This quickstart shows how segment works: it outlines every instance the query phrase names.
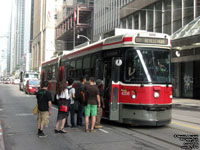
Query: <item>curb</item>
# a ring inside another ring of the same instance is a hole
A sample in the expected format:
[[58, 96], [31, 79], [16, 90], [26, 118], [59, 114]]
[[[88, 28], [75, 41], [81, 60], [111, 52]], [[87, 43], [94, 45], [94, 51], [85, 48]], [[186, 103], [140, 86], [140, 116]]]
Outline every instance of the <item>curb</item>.
[[182, 109], [187, 108], [188, 108], [196, 110], [200, 110], [200, 106], [189, 105], [179, 104], [173, 104], [172, 107], [175, 108], [184, 108]]
[[0, 120], [0, 150], [5, 150], [5, 148], [3, 136], [3, 131], [1, 123], [2, 123]]

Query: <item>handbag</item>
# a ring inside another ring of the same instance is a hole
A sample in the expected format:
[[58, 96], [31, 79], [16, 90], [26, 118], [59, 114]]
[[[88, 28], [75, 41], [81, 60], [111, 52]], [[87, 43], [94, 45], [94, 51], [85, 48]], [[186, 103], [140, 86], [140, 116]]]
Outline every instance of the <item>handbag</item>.
[[38, 105], [36, 105], [33, 110], [33, 114], [36, 115], [38, 114]]
[[68, 111], [68, 107], [65, 105], [61, 105], [59, 109], [60, 112], [67, 112]]

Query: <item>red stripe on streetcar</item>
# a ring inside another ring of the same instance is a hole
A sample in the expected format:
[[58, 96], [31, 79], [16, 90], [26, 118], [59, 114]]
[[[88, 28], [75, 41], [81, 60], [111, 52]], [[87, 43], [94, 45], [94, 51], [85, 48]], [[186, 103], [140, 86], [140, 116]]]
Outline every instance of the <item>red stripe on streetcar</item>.
[[132, 42], [132, 37], [124, 37], [122, 40], [122, 41], [111, 43], [105, 44], [102, 46], [108, 46], [122, 43], [127, 42]]
[[132, 42], [133, 40], [133, 38], [131, 37], [124, 37], [123, 40], [123, 42]]
[[42, 65], [44, 65], [50, 63], [51, 63], [58, 60], [58, 58], [52, 60], [42, 63]]
[[65, 58], [69, 56], [75, 55], [81, 53], [82, 53], [89, 50], [100, 47], [104, 46], [103, 45], [103, 43], [100, 43], [92, 46], [79, 51], [77, 51], [73, 53], [69, 54], [63, 57]]
[[68, 54], [65, 56], [64, 57], [64, 58], [75, 55], [86, 52], [87, 51], [97, 48], [104, 46], [106, 46], [118, 44], [125, 42], [132, 42], [133, 38], [131, 37], [124, 37], [122, 40], [122, 41], [111, 43], [107, 44], [103, 44], [103, 42], [92, 46], [84, 49], [82, 50], [77, 51], [70, 54]]

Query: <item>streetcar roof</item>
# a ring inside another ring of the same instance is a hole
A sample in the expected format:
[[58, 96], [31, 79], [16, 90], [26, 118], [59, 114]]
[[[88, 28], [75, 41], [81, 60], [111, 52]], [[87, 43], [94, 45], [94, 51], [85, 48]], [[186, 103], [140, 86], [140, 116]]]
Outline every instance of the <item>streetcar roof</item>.
[[[150, 32], [143, 30], [118, 30], [121, 32], [116, 33], [116, 35], [98, 41], [88, 45], [84, 46], [80, 48], [75, 48], [74, 50], [70, 51], [63, 51], [63, 53], [61, 57], [65, 59], [71, 59], [71, 58], [80, 56], [88, 53], [92, 53], [97, 52], [101, 50], [105, 50], [112, 49], [120, 47], [129, 47], [133, 46], [142, 47], [140, 46], [147, 47], [147, 46], [152, 47], [167, 48], [171, 47], [170, 36], [166, 34], [160, 33]], [[55, 62], [58, 60], [59, 56], [57, 56], [57, 57], [53, 59], [46, 62], [43, 62], [43, 65]], [[138, 43], [136, 40], [138, 37]], [[156, 39], [158, 41], [153, 41]], [[145, 42], [149, 42], [150, 43], [145, 43]], [[157, 43], [152, 43], [155, 42]]]

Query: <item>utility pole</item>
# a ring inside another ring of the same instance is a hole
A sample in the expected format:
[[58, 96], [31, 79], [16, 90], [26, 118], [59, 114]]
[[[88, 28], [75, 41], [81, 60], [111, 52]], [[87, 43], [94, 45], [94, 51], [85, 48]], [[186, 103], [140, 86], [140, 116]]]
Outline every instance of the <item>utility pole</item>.
[[77, 33], [75, 33], [76, 19], [77, 18], [76, 13], [76, 6], [74, 9], [74, 22], [73, 20], [74, 24], [73, 33], [74, 31], [73, 36], [73, 49], [75, 49], [75, 37], [76, 39], [75, 34]]

